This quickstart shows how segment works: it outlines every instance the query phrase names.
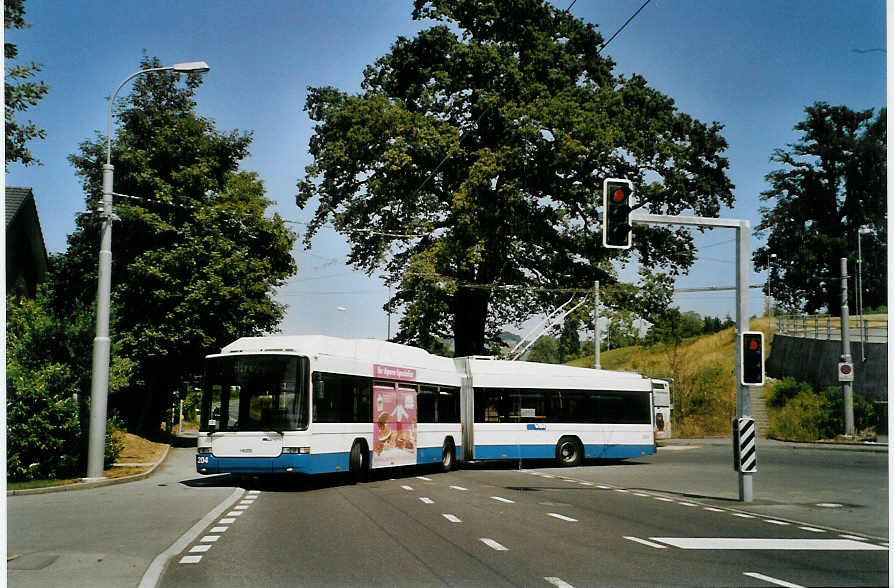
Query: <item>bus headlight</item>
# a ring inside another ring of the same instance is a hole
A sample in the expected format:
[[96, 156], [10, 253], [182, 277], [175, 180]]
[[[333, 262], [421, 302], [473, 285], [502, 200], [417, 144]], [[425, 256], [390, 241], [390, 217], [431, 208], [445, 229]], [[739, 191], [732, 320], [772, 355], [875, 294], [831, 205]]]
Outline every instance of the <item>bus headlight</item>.
[[198, 446], [197, 453], [200, 454], [212, 454], [212, 448], [210, 447], [204, 447], [200, 446], [199, 448]]
[[282, 447], [282, 454], [310, 454], [310, 447]]

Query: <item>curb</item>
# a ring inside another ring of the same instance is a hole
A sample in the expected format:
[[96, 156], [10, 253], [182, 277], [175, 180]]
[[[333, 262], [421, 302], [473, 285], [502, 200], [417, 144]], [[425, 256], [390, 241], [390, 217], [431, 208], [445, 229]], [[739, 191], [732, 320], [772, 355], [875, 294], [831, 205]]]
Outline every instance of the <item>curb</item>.
[[[778, 447], [796, 450], [839, 451], [848, 451], [878, 453], [887, 453], [889, 449], [888, 444], [872, 443], [856, 443], [852, 444], [842, 443], [813, 443], [786, 441], [761, 437], [758, 441], [758, 447], [762, 444], [771, 444]], [[690, 445], [718, 445], [733, 444], [730, 437], [709, 437], [707, 438], [672, 439], [658, 441], [655, 446]]]
[[155, 470], [165, 461], [171, 449], [171, 445], [168, 445], [162, 457], [154, 465], [151, 469], [146, 472], [118, 478], [112, 478], [89, 482], [81, 482], [70, 484], [40, 488], [13, 490], [7, 491], [7, 496], [35, 495], [48, 493], [76, 491], [121, 484], [144, 479], [149, 477], [154, 474]]

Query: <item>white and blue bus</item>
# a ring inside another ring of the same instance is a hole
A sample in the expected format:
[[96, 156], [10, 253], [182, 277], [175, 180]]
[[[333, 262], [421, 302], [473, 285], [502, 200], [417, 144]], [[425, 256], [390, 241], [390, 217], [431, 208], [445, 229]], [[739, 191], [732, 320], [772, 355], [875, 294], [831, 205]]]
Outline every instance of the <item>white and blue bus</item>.
[[651, 380], [629, 373], [482, 358], [443, 358], [410, 346], [372, 340], [353, 340], [322, 336], [275, 336], [242, 338], [207, 357], [196, 465], [198, 473], [270, 474], [348, 472], [360, 479], [372, 468], [435, 463], [448, 472], [459, 460], [554, 458], [564, 465], [577, 465], [585, 458], [630, 458], [655, 452]]

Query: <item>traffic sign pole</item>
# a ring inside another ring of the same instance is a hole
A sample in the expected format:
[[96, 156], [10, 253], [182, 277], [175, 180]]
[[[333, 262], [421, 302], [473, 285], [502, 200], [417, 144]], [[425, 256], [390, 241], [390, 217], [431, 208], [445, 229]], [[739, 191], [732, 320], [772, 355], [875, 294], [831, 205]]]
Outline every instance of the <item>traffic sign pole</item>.
[[[842, 346], [841, 363], [852, 364], [852, 357], [850, 351], [849, 320], [849, 312], [847, 294], [847, 258], [840, 258], [841, 276], [841, 336]], [[845, 436], [854, 437], [854, 415], [852, 377], [854, 372], [850, 371], [851, 381], [843, 380], [842, 384], [844, 399], [844, 406]], [[839, 369], [839, 374], [844, 373]]]

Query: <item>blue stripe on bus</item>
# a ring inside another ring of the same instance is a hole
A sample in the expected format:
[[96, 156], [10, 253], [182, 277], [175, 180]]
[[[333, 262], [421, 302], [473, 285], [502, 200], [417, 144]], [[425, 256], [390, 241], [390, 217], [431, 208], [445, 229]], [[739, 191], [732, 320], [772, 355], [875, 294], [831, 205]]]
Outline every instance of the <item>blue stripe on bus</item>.
[[[514, 445], [476, 445], [474, 449], [475, 460], [500, 459], [549, 459], [557, 457], [555, 445], [529, 445], [516, 444]], [[637, 457], [645, 455], [654, 454], [656, 450], [654, 445], [622, 445], [588, 444], [585, 448], [585, 457], [593, 459], [621, 459]]]
[[[350, 453], [292, 454], [284, 454], [274, 458], [242, 457], [224, 458], [206, 454], [197, 455], [196, 464], [197, 472], [203, 474], [234, 473], [248, 474], [319, 473], [345, 472], [349, 470]], [[417, 453], [417, 464], [441, 462], [442, 447], [432, 448], [418, 448]], [[456, 446], [455, 456], [462, 456], [461, 447]], [[206, 463], [199, 463], [202, 459]]]

